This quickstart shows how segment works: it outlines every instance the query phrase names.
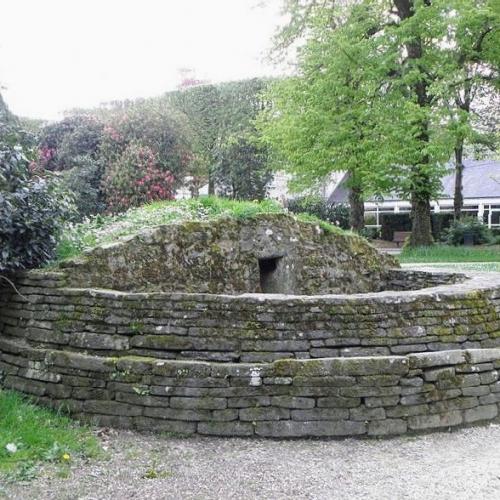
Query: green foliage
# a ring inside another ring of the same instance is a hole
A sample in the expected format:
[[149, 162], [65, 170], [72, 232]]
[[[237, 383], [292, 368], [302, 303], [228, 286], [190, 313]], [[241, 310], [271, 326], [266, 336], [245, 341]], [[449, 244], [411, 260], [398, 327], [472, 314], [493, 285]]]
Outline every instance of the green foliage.
[[0, 474], [12, 480], [28, 480], [35, 477], [37, 463], [43, 461], [61, 463], [70, 462], [75, 456], [94, 457], [99, 456], [100, 448], [97, 439], [93, 437], [88, 429], [80, 426], [69, 418], [55, 412], [34, 405], [28, 398], [10, 391], [0, 389]]
[[[189, 175], [194, 177], [194, 183], [198, 188], [203, 182], [208, 181], [210, 189], [214, 189], [217, 182], [222, 192], [239, 199], [249, 199], [252, 192], [260, 194], [263, 182], [268, 175], [267, 162], [267, 153], [250, 139], [254, 136], [254, 121], [258, 113], [267, 106], [267, 102], [260, 95], [268, 83], [261, 79], [251, 79], [214, 85], [198, 85], [167, 94], [166, 98], [169, 103], [186, 117], [189, 125], [192, 149], [191, 161], [187, 169]], [[253, 186], [246, 193], [244, 187], [249, 179]], [[250, 168], [250, 174], [245, 170], [244, 165]], [[256, 158], [251, 157], [255, 152]]]
[[258, 145], [255, 141], [248, 138], [239, 137], [231, 140], [222, 148], [220, 161], [214, 170], [214, 179], [217, 186], [217, 191], [219, 195], [241, 200], [260, 200], [265, 197], [268, 183], [272, 180], [272, 173], [269, 167], [267, 148]]
[[57, 256], [59, 260], [73, 257], [84, 251], [106, 243], [114, 242], [121, 237], [137, 233], [144, 228], [184, 221], [202, 221], [213, 220], [221, 217], [250, 218], [261, 214], [284, 213], [284, 209], [277, 203], [271, 200], [265, 200], [258, 202], [238, 201], [214, 197], [201, 197], [193, 199], [177, 201], [157, 201], [138, 208], [133, 208], [122, 214], [91, 217], [87, 222], [67, 226], [58, 246]]
[[[422, 2], [407, 0], [384, 2], [363, 1], [342, 3], [286, 0], [290, 22], [281, 31], [277, 41], [278, 49], [287, 47], [299, 37], [303, 41], [298, 52], [298, 76], [274, 83], [268, 96], [275, 106], [261, 116], [260, 124], [264, 139], [276, 152], [277, 161], [294, 175], [296, 184], [307, 187], [337, 170], [349, 171], [351, 185], [365, 194], [386, 194], [392, 192], [412, 201], [412, 246], [432, 242], [429, 201], [439, 193], [443, 166], [454, 149], [458, 135], [464, 134], [461, 118], [457, 120], [457, 95], [471, 79], [458, 71], [467, 61], [485, 67], [484, 57], [480, 54], [479, 40], [489, 47], [490, 61], [495, 60], [499, 49], [493, 49], [492, 39], [497, 39], [498, 14], [494, 14], [492, 2], [480, 0], [472, 2], [463, 0]], [[490, 69], [490, 80], [498, 82], [498, 73]]]
[[379, 239], [381, 237], [381, 233], [380, 228], [374, 227], [365, 227], [360, 231], [360, 235], [369, 240]]
[[77, 219], [79, 219], [100, 213], [104, 211], [106, 207], [101, 183], [102, 179], [103, 167], [100, 161], [96, 160], [89, 156], [82, 156], [73, 158], [73, 168], [64, 171], [63, 179], [66, 187], [74, 194], [77, 211]]
[[437, 244], [429, 247], [404, 248], [398, 258], [403, 263], [428, 263], [441, 262], [445, 263], [462, 262], [500, 262], [500, 247], [482, 246], [467, 247], [463, 246], [453, 246]]
[[315, 216], [320, 219], [335, 225], [343, 229], [350, 229], [349, 218], [349, 206], [345, 204], [330, 204], [323, 198], [319, 196], [309, 195], [288, 199], [288, 210], [293, 213], [307, 213]]
[[96, 117], [81, 115], [76, 115], [67, 117], [61, 121], [50, 124], [46, 126], [42, 129], [39, 142], [40, 156], [39, 165], [43, 168], [49, 170], [65, 170], [75, 167], [74, 160], [83, 156], [88, 156], [94, 159], [97, 158], [103, 132], [103, 125]]
[[316, 225], [328, 233], [338, 233], [342, 231], [338, 227], [333, 225], [326, 221], [312, 214], [303, 212], [296, 215], [297, 220], [298, 220]]
[[171, 172], [179, 183], [183, 176], [190, 157], [190, 137], [186, 118], [180, 113], [164, 98], [150, 98], [131, 102], [119, 103], [107, 110], [95, 111], [104, 124], [103, 135], [100, 154], [105, 164], [111, 164], [117, 161], [131, 145], [137, 145], [148, 149], [154, 154], [159, 170]]
[[53, 257], [56, 244], [56, 238], [64, 221], [70, 216], [72, 209], [71, 201], [58, 179], [51, 176], [42, 177], [38, 172], [33, 170], [28, 157], [32, 152], [22, 142], [26, 136], [14, 120], [8, 119], [0, 124], [0, 221], [0, 272], [5, 272], [39, 266]]
[[466, 217], [462, 219], [454, 221], [446, 231], [445, 234], [445, 239], [448, 244], [455, 245], [459, 245], [463, 244], [466, 237], [470, 237], [476, 245], [488, 243], [492, 241], [492, 234], [487, 226], [474, 217]]

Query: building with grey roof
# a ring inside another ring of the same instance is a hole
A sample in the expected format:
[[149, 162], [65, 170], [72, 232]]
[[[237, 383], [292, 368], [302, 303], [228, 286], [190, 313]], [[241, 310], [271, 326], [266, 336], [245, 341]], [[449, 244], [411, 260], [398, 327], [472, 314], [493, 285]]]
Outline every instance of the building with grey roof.
[[[477, 217], [491, 228], [500, 226], [500, 161], [494, 160], [464, 160], [463, 182], [464, 212]], [[411, 206], [409, 201], [400, 198], [393, 193], [380, 200], [371, 199], [365, 202], [365, 215], [374, 217], [375, 226], [380, 227], [380, 214], [399, 213], [409, 213]], [[430, 202], [434, 213], [444, 212], [453, 212], [453, 202], [455, 183], [455, 171], [450, 167], [450, 172], [442, 178], [442, 190], [439, 198]], [[328, 199], [330, 203], [347, 203], [349, 191], [346, 185], [347, 175], [344, 175], [330, 195]]]

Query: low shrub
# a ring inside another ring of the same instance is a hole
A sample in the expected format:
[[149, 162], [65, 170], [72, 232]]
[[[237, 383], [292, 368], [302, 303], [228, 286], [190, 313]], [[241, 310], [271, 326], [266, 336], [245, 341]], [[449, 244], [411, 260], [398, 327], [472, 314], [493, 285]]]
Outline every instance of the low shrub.
[[453, 222], [445, 233], [445, 239], [448, 244], [453, 245], [459, 245], [463, 244], [467, 236], [469, 236], [475, 245], [489, 243], [492, 241], [491, 231], [487, 226], [482, 223], [475, 217], [463, 217], [465, 218]]
[[320, 196], [308, 195], [291, 199], [288, 200], [288, 210], [293, 213], [306, 213], [344, 229], [350, 229], [349, 217], [350, 213], [349, 205], [345, 204], [330, 204]]

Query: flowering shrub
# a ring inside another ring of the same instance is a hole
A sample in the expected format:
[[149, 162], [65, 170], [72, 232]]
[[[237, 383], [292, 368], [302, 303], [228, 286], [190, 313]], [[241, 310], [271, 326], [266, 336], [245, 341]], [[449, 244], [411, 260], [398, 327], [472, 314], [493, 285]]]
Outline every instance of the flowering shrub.
[[103, 187], [109, 212], [117, 213], [132, 207], [156, 200], [164, 200], [173, 199], [173, 190], [174, 178], [170, 172], [161, 168], [158, 164], [157, 155], [148, 147], [135, 143], [130, 143], [118, 159], [107, 168], [104, 178]]

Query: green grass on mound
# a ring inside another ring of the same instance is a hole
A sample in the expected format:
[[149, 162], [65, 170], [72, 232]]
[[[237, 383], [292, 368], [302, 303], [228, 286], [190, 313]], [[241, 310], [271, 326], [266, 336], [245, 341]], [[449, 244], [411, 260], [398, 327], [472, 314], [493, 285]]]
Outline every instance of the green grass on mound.
[[59, 465], [63, 468], [68, 466], [76, 456], [95, 457], [102, 453], [97, 439], [93, 436], [88, 428], [79, 425], [68, 417], [35, 405], [28, 398], [14, 392], [0, 389], [0, 481], [29, 480], [36, 476], [37, 465], [41, 462], [51, 462]]
[[470, 247], [462, 246], [435, 245], [430, 247], [410, 248], [404, 248], [399, 257], [400, 262], [405, 263], [432, 263], [465, 262], [500, 262], [500, 246], [474, 246]]
[[[194, 220], [205, 221], [214, 220], [221, 217], [228, 216], [240, 219], [250, 218], [260, 214], [285, 213], [284, 207], [271, 200], [264, 200], [259, 202], [237, 201], [214, 197], [203, 197], [189, 200], [155, 202], [138, 208], [131, 209], [124, 213], [116, 215], [98, 215], [82, 223], [67, 227], [60, 239], [57, 250], [57, 261], [79, 255], [83, 251], [90, 249], [102, 244], [115, 242], [118, 238], [134, 234], [145, 228], [177, 222]], [[297, 219], [318, 224], [327, 232], [340, 231], [337, 227], [308, 214], [298, 214]]]

